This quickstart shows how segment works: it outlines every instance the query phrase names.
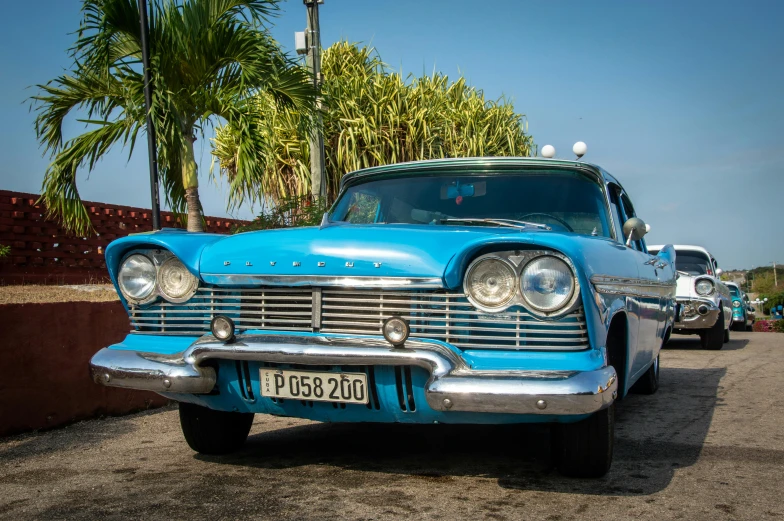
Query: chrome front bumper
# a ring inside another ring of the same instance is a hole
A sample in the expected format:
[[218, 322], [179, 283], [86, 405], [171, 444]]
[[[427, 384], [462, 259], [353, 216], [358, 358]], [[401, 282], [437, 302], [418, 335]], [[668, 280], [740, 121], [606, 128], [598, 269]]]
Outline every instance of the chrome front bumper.
[[[678, 299], [677, 302], [679, 308], [679, 312], [674, 327], [677, 330], [691, 330], [706, 329], [712, 327], [718, 319], [720, 311], [717, 304], [708, 299], [688, 299], [682, 300]], [[703, 314], [699, 314], [696, 310], [704, 304], [708, 309], [707, 313]], [[696, 311], [691, 315], [687, 315], [686, 310], [689, 305]]]
[[393, 348], [382, 339], [326, 336], [268, 335], [239, 335], [235, 343], [225, 344], [206, 334], [180, 354], [169, 356], [126, 350], [102, 349], [90, 360], [94, 381], [110, 386], [169, 393], [205, 394], [212, 391], [216, 383], [216, 374], [213, 368], [201, 364], [210, 359], [241, 360], [314, 365], [355, 365], [420, 366], [431, 374], [424, 388], [428, 405], [436, 411], [464, 411], [494, 413], [567, 415], [589, 414], [608, 407], [617, 396], [617, 378], [615, 369], [610, 366], [593, 371], [480, 371], [469, 369], [458, 355], [440, 344], [410, 339], [402, 349]]

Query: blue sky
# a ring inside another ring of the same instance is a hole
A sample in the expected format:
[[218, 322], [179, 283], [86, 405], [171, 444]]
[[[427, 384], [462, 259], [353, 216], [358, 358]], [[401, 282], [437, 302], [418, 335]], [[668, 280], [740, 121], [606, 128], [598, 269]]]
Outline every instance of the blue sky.
[[[571, 145], [580, 139], [589, 145], [585, 160], [600, 164], [620, 179], [633, 199], [639, 215], [652, 226], [648, 243], [693, 243], [707, 246], [725, 268], [759, 266], [775, 260], [784, 265], [784, 174], [780, 156], [784, 133], [784, 2], [774, 1], [566, 1], [325, 0], [321, 8], [323, 46], [341, 39], [372, 44], [391, 67], [416, 74], [437, 70], [456, 78], [460, 73], [492, 99], [506, 95], [528, 119], [529, 129], [538, 145], [553, 144], [562, 158], [571, 157]], [[55, 77], [71, 65], [65, 50], [73, 43], [81, 2], [74, 0], [44, 0], [36, 2], [4, 2], [4, 15], [0, 21], [0, 108], [5, 125], [0, 126], [0, 189], [39, 192], [48, 160], [42, 157], [33, 130], [33, 116], [24, 100], [36, 91], [26, 88]], [[123, 150], [114, 150], [89, 176], [83, 171], [78, 182], [83, 199], [138, 206], [150, 206], [145, 146], [140, 146], [129, 163]], [[246, 206], [227, 213], [225, 184], [208, 180], [209, 144], [200, 139], [202, 200], [207, 214], [251, 218], [255, 210]], [[273, 34], [287, 49], [293, 44], [293, 32], [305, 28], [305, 8], [299, 0], [289, 0], [274, 23]], [[77, 132], [81, 127], [73, 121], [65, 131]]]

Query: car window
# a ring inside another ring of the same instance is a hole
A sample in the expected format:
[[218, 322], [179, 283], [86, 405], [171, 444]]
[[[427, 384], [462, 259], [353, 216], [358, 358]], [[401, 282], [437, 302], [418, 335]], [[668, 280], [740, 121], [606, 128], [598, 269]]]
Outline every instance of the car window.
[[740, 294], [740, 291], [736, 286], [728, 285], [728, 287], [732, 296], [738, 297], [742, 296]]
[[[634, 212], [634, 207], [626, 194], [621, 191], [621, 209], [623, 212], [624, 217], [623, 222], [626, 222], [626, 220], [637, 216]], [[638, 241], [632, 241], [631, 245], [635, 250], [640, 251], [646, 251], [642, 244], [642, 240]], [[624, 243], [626, 242], [626, 238], [624, 238]]]
[[610, 185], [610, 196], [611, 208], [613, 215], [616, 237], [623, 242], [625, 242], [623, 236], [622, 227], [624, 220], [619, 197], [620, 189], [615, 185]]
[[354, 192], [351, 196], [342, 220], [348, 222], [356, 224], [367, 224], [377, 222], [379, 217], [380, 203], [380, 199], [378, 195], [362, 192]]
[[599, 181], [581, 172], [560, 170], [524, 170], [519, 172], [499, 174], [424, 174], [375, 179], [347, 187], [336, 203], [330, 216], [333, 221], [344, 221], [360, 224], [368, 223], [449, 224], [448, 219], [509, 219], [544, 224], [557, 231], [611, 237], [606, 201]]
[[704, 253], [696, 251], [676, 251], [676, 259], [675, 261], [677, 270], [691, 275], [699, 275], [712, 274], [712, 271], [710, 267], [710, 260]]

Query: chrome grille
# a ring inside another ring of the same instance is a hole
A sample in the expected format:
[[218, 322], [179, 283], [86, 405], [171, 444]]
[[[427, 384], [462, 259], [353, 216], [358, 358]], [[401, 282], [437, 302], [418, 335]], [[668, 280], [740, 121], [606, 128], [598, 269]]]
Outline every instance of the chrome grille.
[[338, 291], [324, 290], [322, 294], [322, 332], [365, 334], [378, 334], [383, 320], [393, 315], [401, 316], [410, 322], [412, 337], [436, 339], [464, 348], [552, 348], [569, 350], [584, 349], [588, 347], [587, 331], [582, 309], [555, 321], [543, 321], [519, 307], [514, 307], [504, 312], [491, 314], [477, 310], [471, 305], [463, 294], [436, 292], [373, 292], [342, 290]]
[[195, 296], [185, 304], [175, 304], [160, 301], [152, 306], [130, 308], [131, 325], [137, 330], [158, 333], [163, 332], [201, 335], [209, 331], [210, 321], [215, 315], [224, 315], [233, 319], [238, 329], [265, 329], [299, 331], [313, 331], [313, 319], [312, 290], [308, 288], [245, 289], [241, 290], [222, 288], [200, 288]]
[[130, 308], [131, 323], [137, 331], [155, 333], [203, 334], [209, 330], [209, 323], [213, 316], [220, 314], [232, 317], [239, 330], [256, 329], [378, 335], [383, 321], [394, 314], [410, 321], [412, 337], [441, 340], [461, 348], [538, 349], [580, 350], [589, 347], [584, 315], [582, 308], [557, 320], [542, 320], [518, 306], [501, 313], [488, 314], [475, 309], [463, 294], [438, 291], [395, 291], [295, 288], [254, 289], [200, 288], [195, 297], [185, 304], [158, 303], [144, 308]]

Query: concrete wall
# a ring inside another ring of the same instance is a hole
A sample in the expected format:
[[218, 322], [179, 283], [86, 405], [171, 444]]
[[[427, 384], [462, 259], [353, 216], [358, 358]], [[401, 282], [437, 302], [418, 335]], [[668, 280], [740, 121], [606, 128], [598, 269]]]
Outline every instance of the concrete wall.
[[164, 405], [168, 401], [153, 393], [108, 388], [94, 383], [90, 376], [88, 362], [92, 355], [100, 349], [123, 339], [130, 329], [127, 314], [119, 301], [106, 302], [67, 302], [40, 304], [12, 304], [0, 305], [0, 429], [0, 435], [53, 427], [102, 415], [118, 415]]

